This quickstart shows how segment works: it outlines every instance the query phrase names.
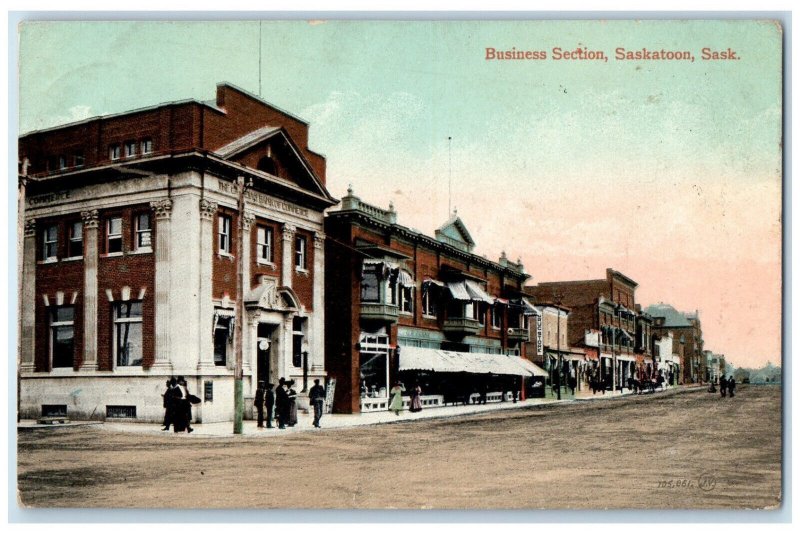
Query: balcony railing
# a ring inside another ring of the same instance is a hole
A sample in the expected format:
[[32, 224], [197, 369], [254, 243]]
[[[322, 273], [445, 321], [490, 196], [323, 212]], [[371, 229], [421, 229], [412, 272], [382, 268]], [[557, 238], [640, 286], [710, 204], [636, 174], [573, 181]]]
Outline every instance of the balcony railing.
[[509, 341], [521, 341], [525, 342], [529, 341], [529, 331], [524, 328], [509, 328], [507, 334]]
[[457, 317], [445, 319], [442, 330], [446, 333], [465, 335], [477, 334], [482, 328], [478, 320], [470, 318], [464, 318]]
[[366, 303], [362, 302], [360, 314], [362, 319], [366, 320], [388, 322], [392, 323], [397, 322], [399, 309], [397, 305], [378, 303]]

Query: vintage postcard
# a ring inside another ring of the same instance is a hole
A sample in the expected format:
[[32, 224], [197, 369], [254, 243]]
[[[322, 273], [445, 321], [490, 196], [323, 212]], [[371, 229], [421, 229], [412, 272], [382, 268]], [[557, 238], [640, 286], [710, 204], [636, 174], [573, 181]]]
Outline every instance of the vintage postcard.
[[253, 20], [232, 21], [26, 21], [19, 25], [18, 223], [17, 500], [20, 508], [392, 509], [775, 510], [782, 506], [782, 208], [783, 26], [776, 20]]

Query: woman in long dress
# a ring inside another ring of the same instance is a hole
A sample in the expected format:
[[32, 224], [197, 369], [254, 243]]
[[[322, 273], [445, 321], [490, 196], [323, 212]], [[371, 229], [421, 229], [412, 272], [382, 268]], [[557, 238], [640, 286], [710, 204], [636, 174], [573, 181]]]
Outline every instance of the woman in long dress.
[[417, 384], [412, 388], [410, 404], [410, 408], [409, 408], [411, 412], [418, 412], [422, 410], [421, 395], [421, 387]]
[[293, 388], [295, 381], [291, 379], [287, 384], [289, 388], [287, 394], [289, 406], [288, 415], [288, 420], [287, 422], [288, 426], [292, 427], [296, 425], [298, 421], [297, 414], [297, 408], [296, 401], [297, 393]]
[[398, 417], [400, 412], [403, 408], [402, 401], [402, 393], [405, 392], [405, 388], [403, 384], [398, 381], [390, 391], [390, 399], [389, 410], [394, 412]]

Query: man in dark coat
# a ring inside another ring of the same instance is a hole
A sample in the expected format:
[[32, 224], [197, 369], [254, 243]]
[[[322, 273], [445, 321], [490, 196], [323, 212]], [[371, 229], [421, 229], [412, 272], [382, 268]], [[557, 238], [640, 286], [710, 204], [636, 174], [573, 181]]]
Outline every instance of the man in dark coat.
[[736, 383], [735, 378], [731, 376], [728, 381], [728, 391], [730, 398], [734, 397]]
[[163, 395], [163, 405], [165, 412], [162, 431], [168, 431], [173, 422], [172, 405], [172, 382], [169, 378], [166, 381], [166, 390]]
[[273, 413], [273, 409], [275, 405], [275, 394], [273, 390], [274, 385], [270, 382], [266, 387], [264, 395], [264, 404], [266, 408], [266, 424], [267, 428], [272, 428]]
[[275, 399], [276, 417], [278, 420], [278, 429], [284, 429], [288, 418], [288, 412], [289, 404], [288, 395], [285, 380], [282, 376], [279, 380], [278, 388], [275, 393]]
[[313, 424], [315, 428], [320, 428], [320, 420], [322, 416], [326, 392], [324, 387], [320, 385], [320, 379], [315, 379], [312, 387], [309, 392], [309, 398], [314, 410], [314, 419]]
[[254, 406], [257, 411], [257, 428], [263, 428], [264, 415], [265, 387], [264, 381], [258, 381], [258, 386], [255, 393]]
[[725, 397], [726, 396], [727, 384], [727, 380], [724, 375], [721, 375], [719, 380], [719, 384], [721, 397]]

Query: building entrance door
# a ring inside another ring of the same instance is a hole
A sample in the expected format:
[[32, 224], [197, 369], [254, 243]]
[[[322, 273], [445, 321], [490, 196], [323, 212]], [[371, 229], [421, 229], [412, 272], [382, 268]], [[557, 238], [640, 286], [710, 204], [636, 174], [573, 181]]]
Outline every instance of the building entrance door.
[[257, 329], [256, 357], [257, 367], [257, 380], [267, 383], [272, 383], [271, 360], [271, 354], [273, 346], [272, 336], [275, 329], [275, 325], [263, 323], [259, 323]]

